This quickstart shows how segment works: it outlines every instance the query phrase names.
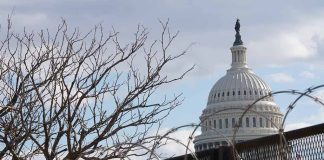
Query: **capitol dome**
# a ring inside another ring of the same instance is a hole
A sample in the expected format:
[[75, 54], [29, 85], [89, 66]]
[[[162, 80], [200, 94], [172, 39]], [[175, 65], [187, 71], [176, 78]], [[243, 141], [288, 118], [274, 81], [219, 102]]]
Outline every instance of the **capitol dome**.
[[228, 70], [227, 74], [217, 81], [210, 91], [208, 99], [208, 105], [214, 103], [216, 103], [224, 101], [247, 100], [256, 100], [265, 95], [271, 91], [271, 89], [260, 77], [253, 73], [250, 69], [246, 68], [238, 70], [234, 69]]
[[[283, 116], [273, 98], [273, 97], [262, 98], [269, 93], [271, 90], [270, 86], [252, 71], [252, 69], [247, 66], [246, 53], [247, 49], [243, 44], [239, 30], [241, 28], [238, 20], [235, 27], [236, 32], [235, 41], [231, 49], [230, 47], [232, 58], [231, 68], [227, 70], [226, 75], [219, 79], [212, 88], [209, 94], [206, 108], [202, 111], [202, 115], [200, 116], [201, 134], [195, 137], [194, 142], [196, 151], [201, 151], [225, 145], [229, 145], [233, 139], [237, 142], [253, 139], [277, 133], [278, 131], [278, 127], [281, 123]], [[250, 105], [260, 98], [262, 99], [255, 103], [250, 110], [243, 115], [243, 114]], [[239, 125], [239, 129], [234, 138], [234, 129]]]

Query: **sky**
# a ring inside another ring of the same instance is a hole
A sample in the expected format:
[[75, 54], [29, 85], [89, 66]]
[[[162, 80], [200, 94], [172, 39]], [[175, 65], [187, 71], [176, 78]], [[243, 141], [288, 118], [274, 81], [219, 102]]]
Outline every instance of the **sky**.
[[[267, 1], [263, 0], [243, 0], [239, 1], [229, 0], [202, 0], [198, 1], [192, 0], [122, 0], [118, 1], [110, 0], [11, 0], [0, 0], [0, 21], [2, 29], [8, 15], [12, 14], [12, 19], [16, 30], [37, 31], [44, 28], [55, 29], [62, 19], [66, 20], [70, 27], [79, 27], [81, 31], [87, 32], [96, 25], [101, 24], [108, 31], [113, 28], [121, 33], [122, 39], [126, 41], [136, 30], [137, 24], [147, 27], [151, 37], [158, 37], [161, 31], [159, 21], [169, 21], [171, 30], [180, 32], [172, 47], [176, 51], [180, 51], [193, 44], [189, 49], [187, 54], [165, 72], [172, 75], [195, 64], [195, 69], [186, 76], [188, 77], [165, 89], [172, 93], [183, 93], [185, 100], [182, 105], [178, 108], [165, 120], [164, 127], [169, 128], [181, 125], [198, 122], [202, 111], [206, 106], [209, 91], [219, 78], [225, 75], [226, 71], [230, 67], [231, 59], [230, 48], [233, 44], [235, 32], [234, 27], [236, 18], [240, 18], [242, 39], [247, 49], [247, 56], [248, 66], [271, 86], [273, 91], [288, 90], [293, 89], [303, 91], [309, 87], [324, 84], [324, 19], [324, 1], [280, 0]], [[286, 129], [294, 129], [324, 122], [324, 107], [306, 99], [297, 103], [296, 107], [287, 119]], [[285, 95], [274, 97], [282, 112], [286, 112], [288, 105], [294, 100], [294, 96]], [[320, 90], [312, 94], [324, 100], [324, 90]]]

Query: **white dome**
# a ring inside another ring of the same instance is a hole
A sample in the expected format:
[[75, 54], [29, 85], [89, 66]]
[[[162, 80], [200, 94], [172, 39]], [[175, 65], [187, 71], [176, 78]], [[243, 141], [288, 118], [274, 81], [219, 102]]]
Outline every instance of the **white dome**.
[[227, 74], [217, 81], [210, 91], [208, 99], [208, 105], [210, 104], [227, 101], [244, 100], [255, 100], [261, 97], [271, 91], [271, 88], [259, 77], [250, 70], [246, 68], [241, 68], [243, 69], [228, 70]]
[[218, 147], [224, 145], [228, 145], [228, 139], [232, 139], [235, 126], [239, 125], [240, 128], [235, 136], [235, 141], [243, 141], [261, 137], [277, 133], [278, 129], [275, 127], [280, 125], [283, 116], [274, 100], [271, 96], [263, 99], [254, 104], [250, 111], [245, 112], [246, 108], [256, 100], [266, 95], [271, 92], [271, 88], [247, 66], [246, 57], [246, 47], [244, 47], [237, 30], [236, 37], [234, 44], [231, 48], [232, 58], [231, 68], [227, 71], [226, 75], [217, 81], [210, 91], [206, 107], [203, 111], [200, 117], [201, 125], [201, 135], [196, 136], [194, 142], [196, 151], [200, 151]]

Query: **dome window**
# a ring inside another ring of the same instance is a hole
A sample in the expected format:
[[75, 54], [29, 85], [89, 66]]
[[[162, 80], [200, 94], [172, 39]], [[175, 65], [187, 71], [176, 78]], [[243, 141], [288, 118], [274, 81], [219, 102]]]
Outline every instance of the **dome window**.
[[238, 91], [238, 95], [240, 95], [240, 91]]
[[220, 97], [220, 93], [218, 93], [218, 97]]
[[266, 128], [269, 128], [269, 120], [267, 118], [266, 123]]
[[232, 128], [236, 127], [235, 126], [235, 118], [232, 118]]
[[225, 128], [228, 128], [228, 119], [226, 117], [225, 122]]
[[244, 90], [244, 95], [246, 95], [246, 90]]
[[206, 132], [208, 128], [207, 121], [205, 121], [205, 130]]
[[249, 117], [246, 117], [246, 127], [249, 127]]
[[219, 129], [222, 129], [222, 119], [219, 119]]
[[259, 119], [260, 127], [263, 127], [263, 121], [261, 120], [264, 120], [260, 117]]
[[212, 148], [213, 148], [213, 144], [211, 143], [208, 144], [209, 149]]
[[255, 89], [255, 95], [257, 95], [257, 91]]
[[249, 94], [252, 95], [252, 91], [250, 89]]
[[222, 146], [226, 146], [227, 144], [227, 142], [226, 141], [222, 141], [221, 144]]
[[232, 95], [233, 93], [233, 97], [235, 95], [235, 91], [233, 91]]
[[256, 127], [256, 119], [257, 118], [253, 117], [253, 127]]
[[224, 92], [222, 92], [222, 97], [224, 97]]
[[262, 91], [260, 91], [260, 95], [263, 95]]
[[230, 92], [227, 92], [227, 96], [229, 96]]
[[274, 122], [277, 126], [279, 123], [278, 121], [277, 123], [277, 117], [274, 117]]

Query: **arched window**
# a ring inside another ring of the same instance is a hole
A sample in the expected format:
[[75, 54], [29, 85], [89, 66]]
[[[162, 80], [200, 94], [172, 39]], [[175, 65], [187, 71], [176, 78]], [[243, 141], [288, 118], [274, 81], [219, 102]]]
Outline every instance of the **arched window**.
[[219, 119], [219, 129], [222, 129], [222, 119]]
[[260, 125], [258, 126], [263, 127], [263, 118], [260, 117], [259, 120]]
[[249, 94], [252, 95], [252, 91], [250, 89]]
[[232, 128], [236, 127], [235, 126], [235, 118], [232, 118]]
[[233, 53], [234, 62], [237, 62], [237, 59], [235, 53]]
[[238, 91], [238, 95], [240, 95], [240, 91]]
[[278, 124], [277, 121], [277, 117], [273, 117], [273, 122], [276, 126]]
[[233, 97], [235, 95], [235, 91], [233, 91], [232, 95], [233, 93]]
[[208, 144], [209, 149], [213, 148], [213, 144], [211, 143]]
[[244, 95], [246, 95], [246, 90], [244, 90]]
[[206, 119], [205, 124], [205, 130], [206, 132], [208, 128], [207, 124], [208, 126], [207, 121]]
[[222, 97], [224, 97], [224, 92], [222, 92]]
[[253, 127], [256, 127], [256, 119], [257, 118], [253, 117]]
[[225, 122], [225, 128], [228, 128], [228, 119], [226, 117]]
[[246, 117], [246, 127], [249, 127], [249, 117]]

